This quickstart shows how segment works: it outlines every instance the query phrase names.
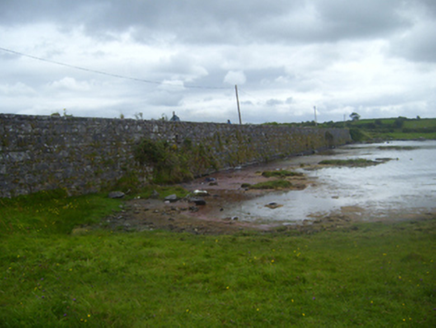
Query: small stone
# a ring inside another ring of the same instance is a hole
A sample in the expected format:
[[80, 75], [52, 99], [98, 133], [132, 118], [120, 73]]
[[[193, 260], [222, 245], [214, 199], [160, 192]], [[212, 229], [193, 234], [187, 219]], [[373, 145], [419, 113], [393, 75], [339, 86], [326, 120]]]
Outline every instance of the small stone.
[[151, 198], [155, 199], [159, 198], [159, 193], [155, 190], [154, 189], [150, 197]]
[[284, 206], [275, 202], [271, 202], [271, 203], [265, 205], [265, 207], [272, 208], [270, 209], [274, 209]]
[[196, 204], [197, 205], [206, 205], [206, 201], [204, 199], [200, 198], [191, 198], [190, 197], [189, 202], [192, 202]]
[[207, 196], [208, 194], [209, 193], [205, 190], [196, 190], [192, 193], [194, 193], [194, 195], [198, 195]]
[[189, 206], [189, 210], [192, 212], [197, 212], [199, 210], [198, 207], [195, 206], [191, 206], [190, 208]]
[[109, 198], [114, 199], [122, 198], [126, 195], [122, 192], [120, 191], [112, 191], [114, 192], [110, 192], [108, 195]]
[[171, 202], [176, 202], [178, 199], [176, 194], [171, 194], [173, 195], [170, 195], [164, 198], [166, 199], [163, 200]]

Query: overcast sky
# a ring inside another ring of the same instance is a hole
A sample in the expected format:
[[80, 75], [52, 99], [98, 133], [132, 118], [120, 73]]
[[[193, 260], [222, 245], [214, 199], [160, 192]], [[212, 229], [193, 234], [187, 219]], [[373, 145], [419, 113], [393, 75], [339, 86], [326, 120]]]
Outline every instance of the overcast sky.
[[314, 119], [314, 105], [317, 110], [318, 121], [339, 121], [356, 111], [363, 118], [394, 117], [436, 117], [436, 0], [429, 0], [220, 0], [0, 0], [0, 113], [48, 115], [57, 112], [79, 116], [132, 118], [140, 112], [144, 119], [158, 119], [164, 114], [171, 118], [173, 110], [183, 121], [238, 122], [235, 89], [237, 83], [243, 123], [284, 122], [300, 122]]

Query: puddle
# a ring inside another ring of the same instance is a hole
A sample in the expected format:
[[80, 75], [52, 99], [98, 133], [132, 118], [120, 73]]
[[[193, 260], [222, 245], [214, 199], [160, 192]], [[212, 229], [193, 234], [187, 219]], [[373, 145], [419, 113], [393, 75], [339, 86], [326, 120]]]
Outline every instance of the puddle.
[[[312, 220], [317, 217], [334, 213], [347, 213], [363, 219], [378, 217], [397, 215], [399, 219], [413, 213], [424, 213], [436, 211], [436, 141], [397, 141], [392, 143], [356, 145], [347, 146], [337, 150], [335, 155], [313, 155], [310, 160], [341, 159], [359, 158], [373, 160], [380, 158], [391, 158], [392, 160], [375, 166], [363, 167], [329, 167], [312, 171], [304, 170], [304, 167], [297, 170], [306, 174], [310, 180], [316, 181], [315, 186], [310, 186], [304, 190], [293, 190], [285, 192], [272, 192], [254, 199], [248, 200], [233, 204], [225, 209], [218, 215], [222, 218], [238, 216], [239, 220], [261, 223], [265, 222], [278, 221], [291, 224], [300, 223], [304, 220]], [[287, 161], [287, 165], [298, 165], [306, 159], [297, 157]], [[282, 205], [273, 209], [264, 206], [272, 202]]]

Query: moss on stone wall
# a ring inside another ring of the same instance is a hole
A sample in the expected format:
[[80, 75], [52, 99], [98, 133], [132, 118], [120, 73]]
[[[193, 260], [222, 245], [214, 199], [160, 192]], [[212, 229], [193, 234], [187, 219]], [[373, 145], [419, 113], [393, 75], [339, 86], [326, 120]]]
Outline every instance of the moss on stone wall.
[[[316, 149], [340, 145], [350, 141], [349, 130], [339, 129], [308, 129], [261, 125], [236, 125], [209, 123], [175, 122], [86, 118], [38, 116], [27, 116], [0, 114], [0, 197], [8, 197], [47, 189], [67, 188], [70, 193], [83, 193], [100, 190], [122, 180], [131, 178], [130, 173], [136, 175], [138, 184], [144, 184], [152, 178], [163, 182], [172, 180], [168, 176], [178, 175], [181, 180], [195, 176], [206, 174], [212, 171], [251, 163], [268, 161], [283, 157]], [[144, 138], [167, 145], [168, 157], [163, 161], [171, 170], [161, 168], [156, 169], [156, 163], [141, 162], [136, 156], [135, 150]], [[173, 162], [178, 165], [167, 165]]]

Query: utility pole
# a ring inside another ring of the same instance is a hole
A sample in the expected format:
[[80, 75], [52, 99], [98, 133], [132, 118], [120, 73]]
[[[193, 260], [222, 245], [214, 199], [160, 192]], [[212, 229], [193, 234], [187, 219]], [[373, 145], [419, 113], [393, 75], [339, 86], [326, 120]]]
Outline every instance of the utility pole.
[[238, 92], [237, 85], [235, 85], [236, 98], [237, 102], [237, 106], [239, 118], [239, 124], [242, 125], [241, 115], [239, 101]]
[[317, 126], [317, 119], [316, 106], [314, 106], [314, 114], [315, 120], [314, 123], [315, 121], [315, 126]]

